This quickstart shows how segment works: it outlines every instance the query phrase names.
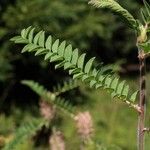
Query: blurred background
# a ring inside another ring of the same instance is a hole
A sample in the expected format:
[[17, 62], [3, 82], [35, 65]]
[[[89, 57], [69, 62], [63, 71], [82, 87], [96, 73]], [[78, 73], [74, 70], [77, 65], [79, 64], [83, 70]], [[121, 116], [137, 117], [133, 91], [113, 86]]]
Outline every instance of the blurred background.
[[[40, 57], [35, 57], [30, 54], [21, 54], [20, 51], [22, 47], [21, 45], [16, 45], [9, 41], [10, 38], [19, 33], [20, 33], [21, 29], [26, 28], [31, 25], [40, 30], [45, 30], [47, 34], [51, 34], [56, 38], [65, 39], [75, 47], [79, 48], [81, 52], [86, 52], [88, 58], [96, 56], [96, 62], [104, 62], [105, 65], [110, 64], [115, 64], [117, 73], [121, 75], [120, 76], [128, 81], [131, 86], [131, 89], [135, 90], [138, 89], [138, 67], [137, 50], [135, 46], [136, 41], [134, 32], [128, 28], [124, 22], [110, 12], [109, 11], [96, 9], [89, 5], [87, 0], [0, 0], [0, 137], [9, 138], [22, 123], [31, 119], [39, 116], [39, 97], [28, 88], [20, 84], [20, 80], [28, 79], [36, 81], [43, 85], [50, 90], [57, 84], [63, 82], [63, 80], [68, 79], [69, 75], [61, 69], [56, 71], [54, 69], [54, 65], [43, 61]], [[136, 144], [137, 113], [133, 110], [120, 102], [113, 101], [108, 93], [100, 90], [95, 91], [84, 85], [80, 85], [82, 86], [65, 94], [62, 96], [68, 99], [81, 110], [89, 110], [93, 118], [95, 133], [94, 137], [97, 141], [106, 145], [116, 145], [118, 149], [127, 150], [136, 150]], [[58, 127], [63, 133], [65, 137], [67, 148], [67, 150], [77, 150], [78, 139], [76, 133], [73, 123], [65, 115], [60, 115], [59, 118]], [[142, 1], [138, 0], [118, 0], [120, 4], [129, 10], [136, 18], [140, 18], [139, 10], [142, 6]], [[17, 150], [31, 150], [36, 149], [47, 150], [43, 147], [44, 143], [36, 144], [30, 140], [26, 140]], [[150, 137], [146, 136], [146, 150], [150, 150]], [[149, 72], [147, 72], [147, 84], [149, 87], [150, 77]], [[147, 114], [147, 127], [150, 123], [150, 114]], [[149, 70], [149, 60], [147, 60], [147, 70]], [[2, 147], [4, 142], [0, 142]]]

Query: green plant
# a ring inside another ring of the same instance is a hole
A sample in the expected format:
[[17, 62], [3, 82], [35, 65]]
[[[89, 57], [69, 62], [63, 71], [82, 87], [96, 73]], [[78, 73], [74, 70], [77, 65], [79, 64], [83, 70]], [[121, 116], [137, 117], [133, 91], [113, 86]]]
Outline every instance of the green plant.
[[130, 93], [129, 85], [126, 84], [125, 81], [120, 81], [118, 76], [117, 76], [104, 66], [100, 66], [99, 68], [93, 66], [93, 62], [95, 58], [91, 58], [86, 64], [85, 61], [85, 53], [80, 55], [79, 54], [78, 49], [73, 49], [71, 45], [67, 45], [65, 41], [61, 42], [60, 43], [59, 39], [53, 41], [51, 36], [45, 37], [45, 32], [41, 31], [34, 35], [35, 28], [30, 27], [21, 31], [21, 35], [15, 37], [10, 39], [16, 43], [22, 43], [26, 45], [21, 52], [35, 52], [35, 55], [45, 55], [44, 59], [48, 61], [56, 63], [55, 68], [56, 69], [63, 67], [64, 69], [69, 71], [69, 74], [73, 76], [73, 79], [79, 79], [88, 84], [93, 88], [98, 89], [98, 88], [107, 89], [111, 94], [112, 98], [118, 98], [133, 108], [136, 109], [139, 115], [138, 130], [138, 150], [144, 150], [144, 133], [150, 129], [145, 127], [146, 102], [145, 97], [146, 88], [145, 75], [145, 59], [149, 56], [150, 44], [149, 34], [150, 30], [150, 5], [145, 0], [144, 3], [145, 9], [141, 9], [142, 23], [140, 20], [136, 20], [128, 11], [121, 6], [116, 1], [112, 0], [91, 0], [89, 3], [99, 8], [108, 8], [112, 11], [120, 15], [128, 24], [135, 32], [137, 37], [137, 41], [136, 45], [138, 48], [138, 56], [140, 64], [140, 90], [139, 88], [140, 98], [138, 106], [135, 101], [138, 93], [138, 90], [133, 93]]
[[[51, 119], [52, 119], [49, 114], [45, 113], [45, 110], [49, 112], [47, 113], [52, 113], [52, 110], [48, 111], [47, 108], [50, 109], [49, 104], [53, 106], [70, 117], [73, 121], [77, 121], [78, 123], [78, 118], [82, 118], [84, 114], [89, 115], [87, 112], [83, 113], [78, 113], [78, 111], [73, 105], [62, 98], [59, 95], [63, 93], [79, 86], [79, 83], [76, 81], [72, 81], [70, 80], [63, 83], [63, 85], [58, 85], [53, 89], [55, 89], [54, 92], [51, 92], [47, 90], [41, 85], [38, 83], [31, 80], [25, 80], [21, 83], [29, 87], [41, 97], [41, 101], [45, 103], [45, 104], [40, 106], [44, 108], [39, 109], [41, 110], [41, 114], [44, 118], [33, 119], [30, 121], [20, 126], [20, 128], [16, 131], [14, 136], [12, 140], [10, 142], [6, 143], [6, 145], [4, 148], [4, 150], [15, 149], [24, 141], [28, 138], [35, 136], [38, 131], [42, 129], [43, 126], [47, 127], [52, 126], [52, 122]], [[88, 141], [83, 140], [84, 144], [84, 147], [87, 149], [104, 148], [104, 146], [102, 146], [97, 143], [91, 139], [89, 139], [91, 133], [85, 133], [87, 137], [86, 138], [88, 137]], [[56, 146], [56, 142], [58, 144], [57, 138], [56, 138], [54, 143]], [[80, 131], [84, 133], [84, 132], [81, 127]], [[94, 129], [88, 129], [92, 131], [92, 130]], [[43, 114], [42, 112], [43, 110], [44, 112]], [[50, 137], [53, 138], [53, 137], [54, 136]], [[53, 143], [54, 142], [50, 143], [53, 144]]]
[[55, 70], [59, 68], [64, 67], [64, 70], [68, 70], [70, 75], [73, 75], [73, 79], [80, 79], [85, 82], [89, 84], [91, 88], [92, 87], [97, 89], [100, 88], [107, 89], [111, 92], [112, 96], [113, 97], [117, 97], [134, 107], [134, 102], [136, 99], [137, 91], [130, 95], [129, 94], [129, 86], [124, 82], [126, 81], [119, 81], [119, 77], [118, 77], [111, 73], [111, 69], [103, 66], [100, 66], [100, 70], [93, 66], [93, 62], [95, 58], [91, 58], [84, 66], [85, 54], [86, 53], [79, 55], [78, 49], [73, 49], [71, 45], [66, 45], [66, 41], [60, 42], [59, 43], [59, 39], [58, 39], [53, 42], [52, 43], [52, 38], [50, 35], [45, 41], [45, 32], [43, 31], [38, 32], [34, 37], [34, 32], [35, 28], [30, 27], [26, 29], [22, 29], [21, 36], [17, 36], [11, 39], [11, 40], [16, 42], [14, 43], [27, 43], [27, 45], [23, 48], [22, 52], [27, 52], [25, 51], [34, 52], [35, 50], [35, 55], [45, 55], [44, 59], [49, 61], [52, 62], [57, 62], [55, 66]]
[[[84, 112], [82, 113], [69, 102], [68, 101], [61, 98], [61, 94], [74, 88], [77, 88], [80, 84], [76, 81], [71, 81], [73, 80], [65, 81], [62, 86], [60, 84], [55, 87], [54, 88], [53, 92], [48, 91], [48, 90], [38, 83], [31, 80], [24, 80], [23, 79], [22, 84], [27, 86], [32, 89], [32, 90], [38, 94], [42, 102], [43, 102], [47, 105], [42, 106], [43, 108], [39, 110], [41, 111], [42, 109], [47, 110], [49, 104], [54, 106], [59, 111], [62, 112], [72, 119], [72, 121], [77, 122], [78, 124], [77, 128], [79, 128], [80, 133], [82, 136], [81, 141], [83, 142], [83, 146], [81, 147], [88, 149], [88, 150], [99, 149], [109, 150], [110, 149], [120, 149], [120, 148], [114, 145], [105, 146], [105, 145], [99, 143], [92, 138], [91, 137], [91, 133], [93, 129], [89, 129], [90, 132], [88, 134], [85, 132], [86, 133], [85, 138], [90, 137], [87, 142], [85, 139], [82, 139], [84, 134], [84, 132], [81, 127], [81, 130], [80, 127], [80, 123], [78, 123], [78, 118], [82, 118], [85, 114], [85, 118], [82, 119], [84, 119], [88, 118], [89, 114], [88, 112]], [[12, 139], [5, 143], [6, 144], [4, 148], [4, 150], [14, 149], [18, 149], [18, 147], [24, 143], [27, 139], [28, 138], [30, 138], [34, 136], [44, 127], [48, 128], [52, 128], [54, 126], [52, 121], [50, 115], [43, 113], [45, 114], [40, 114], [45, 118], [36, 118], [32, 119], [29, 121], [24, 123], [16, 130]], [[58, 144], [57, 137], [54, 145]], [[53, 135], [50, 135], [51, 138], [53, 138]], [[48, 115], [48, 117], [44, 116]], [[47, 113], [52, 113], [50, 112], [49, 112]]]
[[4, 150], [6, 150], [15, 149], [17, 145], [18, 145], [22, 142], [26, 140], [27, 138], [31, 137], [31, 135], [33, 136], [36, 132], [42, 128], [42, 126], [46, 124], [46, 121], [41, 119], [35, 119], [30, 122], [23, 125], [19, 128], [15, 134], [15, 136], [11, 142], [8, 142], [4, 148]]
[[[144, 148], [144, 134], [147, 129], [146, 130], [145, 125], [146, 101], [146, 88], [145, 73], [146, 75], [145, 68], [146, 70], [145, 58], [149, 56], [150, 46], [149, 42], [150, 42], [149, 36], [150, 28], [150, 5], [144, 0], [143, 3], [144, 1], [145, 10], [141, 9], [142, 21], [141, 23], [139, 20], [135, 20], [134, 17], [131, 16], [129, 12], [125, 10], [117, 3], [113, 0], [91, 0], [90, 3], [100, 8], [102, 7], [109, 8], [125, 18], [130, 24], [131, 26], [134, 30], [137, 36], [137, 43], [136, 43], [138, 50], [138, 55], [140, 66], [140, 95], [139, 106], [141, 110], [141, 113], [139, 114], [138, 131], [138, 148], [139, 150], [143, 150]], [[144, 26], [143, 24], [144, 22]]]
[[54, 92], [47, 91], [44, 87], [36, 82], [27, 80], [25, 80], [21, 82], [23, 83], [21, 84], [27, 85], [29, 87], [41, 97], [46, 101], [49, 103], [51, 103], [60, 109], [61, 111], [66, 112], [66, 114], [70, 116], [70, 117], [74, 117], [75, 113], [75, 108], [66, 100], [65, 100], [59, 96], [61, 94], [72, 89], [77, 87], [78, 86], [77, 82], [71, 82], [71, 80], [68, 82], [64, 82], [64, 85], [63, 86], [59, 85], [58, 86], [53, 89], [55, 89]]
[[[23, 84], [27, 86], [28, 86], [40, 96], [42, 101], [55, 106], [66, 114], [72, 118], [75, 116], [75, 111], [73, 106], [68, 102], [63, 99], [64, 98], [59, 97], [60, 94], [70, 90], [77, 87], [79, 84], [75, 81], [70, 81], [72, 80], [66, 81], [64, 82], [62, 86], [61, 85], [57, 85], [54, 89], [55, 89], [54, 92], [47, 91], [43, 86], [36, 82], [29, 80], [25, 80], [21, 82]], [[41, 130], [43, 126], [47, 126], [48, 127], [51, 122], [50, 122], [49, 118], [39, 118], [35, 119], [35, 118], [28, 122], [27, 122], [20, 126], [20, 128], [16, 130], [15, 134], [12, 141], [11, 139], [4, 148], [4, 150], [16, 149], [19, 144], [23, 142], [28, 138], [35, 136], [38, 130]]]

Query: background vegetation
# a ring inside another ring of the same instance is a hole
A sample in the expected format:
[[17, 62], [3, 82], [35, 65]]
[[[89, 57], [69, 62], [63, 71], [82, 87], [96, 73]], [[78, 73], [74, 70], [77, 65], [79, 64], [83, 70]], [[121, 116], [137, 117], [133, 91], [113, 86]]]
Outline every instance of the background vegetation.
[[[92, 7], [87, 4], [87, 0], [77, 0], [73, 1], [67, 0], [1, 0], [0, 3], [0, 57], [0, 139], [0, 145], [3, 146], [3, 142], [9, 140], [13, 135], [18, 127], [25, 122], [40, 116], [38, 109], [39, 107], [39, 97], [26, 87], [20, 84], [20, 80], [29, 79], [37, 81], [42, 84], [50, 90], [58, 83], [62, 83], [64, 80], [70, 78], [63, 70], [55, 71], [53, 65], [50, 65], [40, 59], [27, 54], [24, 55], [20, 54], [21, 47], [15, 45], [10, 42], [9, 39], [21, 31], [21, 29], [31, 25], [44, 30], [58, 38], [68, 40], [74, 47], [78, 47], [90, 57], [96, 56], [98, 60], [102, 61], [106, 64], [114, 64], [116, 70], [122, 77], [127, 79], [133, 88], [133, 89], [137, 89], [138, 84], [137, 80], [138, 66], [137, 52], [135, 46], [135, 40], [134, 33], [128, 28], [115, 16], [104, 10], [99, 10]], [[102, 91], [94, 91], [82, 84], [81, 87], [62, 95], [64, 97], [70, 100], [73, 105], [77, 106], [82, 110], [89, 110], [91, 113], [93, 118], [95, 131], [95, 138], [99, 143], [103, 143], [105, 145], [116, 145], [118, 149], [127, 150], [136, 150], [136, 141], [137, 113], [129, 109], [124, 105], [111, 100], [110, 96], [106, 93]], [[56, 125], [64, 134], [67, 145], [67, 150], [77, 150], [78, 138], [73, 123], [65, 116], [59, 113], [58, 121]], [[142, 1], [129, 0], [123, 1], [119, 0], [119, 2], [138, 18], [138, 10], [142, 5]], [[35, 145], [30, 139], [22, 144], [17, 150], [44, 149], [44, 141]], [[146, 137], [146, 150], [150, 149], [149, 137]], [[148, 120], [147, 124], [149, 124], [149, 113], [147, 116]], [[150, 79], [148, 74], [148, 86], [150, 81]], [[39, 138], [44, 137], [43, 132]], [[150, 69], [148, 65], [146, 69]]]

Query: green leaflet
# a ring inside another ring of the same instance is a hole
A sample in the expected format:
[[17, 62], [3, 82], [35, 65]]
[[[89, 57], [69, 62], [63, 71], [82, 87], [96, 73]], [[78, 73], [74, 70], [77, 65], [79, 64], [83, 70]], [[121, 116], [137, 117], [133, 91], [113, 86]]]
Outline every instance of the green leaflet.
[[28, 36], [29, 42], [30, 43], [32, 43], [33, 39], [34, 33], [35, 28], [32, 28], [34, 29], [30, 29], [32, 30], [30, 31]]
[[[143, 0], [145, 8], [146, 9], [141, 9], [141, 15], [143, 20], [145, 24], [149, 24], [150, 22], [150, 6], [146, 0]], [[148, 30], [148, 32], [149, 32], [149, 31]]]
[[37, 46], [31, 43], [32, 44], [28, 44], [22, 49], [22, 53], [26, 52], [27, 51], [31, 52], [32, 51], [37, 48]]
[[32, 26], [30, 26], [26, 29], [25, 30], [24, 35], [23, 33], [24, 38], [28, 38], [27, 37], [29, 33], [32, 28]]
[[50, 62], [54, 62], [59, 61], [64, 59], [60, 56], [56, 55], [52, 56], [51, 57]]
[[38, 42], [39, 46], [44, 47], [45, 45], [45, 32], [43, 30], [39, 36]]
[[[150, 17], [150, 5], [147, 2], [146, 0], [143, 0], [144, 3], [144, 6], [145, 6], [147, 13], [147, 14]], [[149, 19], [150, 19], [150, 18]]]
[[50, 52], [51, 50], [52, 42], [52, 38], [53, 37], [49, 36], [48, 37], [45, 44], [46, 50], [47, 48]]
[[14, 42], [16, 43], [22, 43], [23, 44], [28, 43], [28, 41], [24, 39], [19, 39]]
[[91, 81], [93, 78], [92, 76], [87, 75], [83, 75], [82, 77], [82, 81], [87, 82]]
[[78, 61], [78, 56], [79, 58], [78, 53], [78, 49], [75, 49], [72, 54], [72, 61], [71, 59], [72, 64], [76, 65]]
[[59, 39], [57, 39], [52, 46], [52, 52], [57, 53], [59, 44]]
[[69, 62], [66, 62], [64, 65], [64, 70], [72, 68], [74, 68], [74, 65]]
[[41, 34], [42, 34], [43, 31], [41, 31], [37, 33], [34, 38], [33, 42], [36, 46], [37, 45]]
[[53, 56], [57, 54], [50, 52], [48, 52], [45, 56], [44, 60], [47, 60], [51, 58]]
[[20, 36], [16, 36], [12, 38], [11, 37], [10, 41], [15, 41], [21, 38]]
[[83, 54], [79, 57], [77, 65], [79, 66], [77, 67], [82, 69], [81, 70], [83, 69], [85, 56], [86, 54], [85, 53]]
[[64, 56], [65, 60], [70, 62], [72, 57], [72, 46], [70, 45], [68, 45], [65, 50]]
[[55, 69], [59, 69], [59, 68], [63, 67], [66, 61], [64, 61], [60, 63], [56, 65], [55, 64]]
[[63, 41], [60, 45], [58, 49], [58, 54], [63, 57], [64, 55], [66, 45], [66, 41]]
[[95, 86], [97, 82], [96, 80], [91, 80], [90, 82], [90, 86], [91, 88]]
[[145, 24], [147, 23], [147, 17], [144, 10], [142, 8], [141, 11], [140, 10], [142, 18]]
[[28, 52], [32, 52], [37, 50], [35, 49], [41, 50], [39, 49], [44, 49], [39, 47], [38, 47], [34, 45], [33, 45], [30, 47], [29, 48]]
[[92, 75], [97, 78], [98, 72], [95, 68], [94, 68], [92, 72]]
[[134, 92], [131, 96], [130, 99], [132, 102], [135, 102], [137, 95], [139, 91]]
[[24, 38], [26, 38], [27, 34], [26, 35], [26, 30], [24, 28], [21, 32], [21, 36]]
[[114, 79], [111, 84], [111, 89], [116, 90], [119, 82], [119, 78], [114, 78]]
[[96, 83], [95, 88], [97, 89], [102, 87], [104, 86], [100, 83]]
[[104, 81], [106, 77], [107, 76], [100, 75], [98, 80], [102, 83]]
[[71, 74], [75, 74], [81, 72], [81, 69], [79, 68], [75, 68], [70, 70], [69, 71], [70, 76]]
[[106, 88], [110, 88], [110, 87], [112, 80], [109, 76], [107, 78], [106, 76], [105, 82], [105, 86]]
[[16, 43], [21, 43], [25, 44], [29, 42], [28, 41], [27, 39], [24, 39], [20, 36], [16, 36], [10, 39], [10, 40], [15, 42]]
[[35, 56], [40, 55], [46, 53], [46, 49], [44, 48], [40, 48], [36, 51]]
[[124, 89], [125, 81], [121, 81], [123, 82], [119, 83], [119, 85], [118, 85], [116, 93], [119, 95], [122, 95], [123, 89]]
[[140, 48], [144, 50], [145, 54], [146, 53], [150, 52], [150, 41], [148, 41], [148, 42], [140, 44], [139, 45]]
[[24, 47], [21, 52], [22, 53], [23, 53], [29, 50], [30, 44], [28, 44], [25, 46]]
[[85, 74], [82, 72], [78, 73], [73, 75], [73, 79], [79, 79], [80, 78]]
[[129, 89], [129, 85], [126, 85], [123, 90], [122, 93], [123, 97], [124, 95], [126, 99], [128, 96]]
[[95, 57], [92, 58], [86, 63], [84, 71], [86, 71], [84, 72], [88, 74], [90, 71], [93, 63], [95, 59]]
[[115, 91], [111, 93], [111, 97], [114, 98], [118, 95], [117, 94]]

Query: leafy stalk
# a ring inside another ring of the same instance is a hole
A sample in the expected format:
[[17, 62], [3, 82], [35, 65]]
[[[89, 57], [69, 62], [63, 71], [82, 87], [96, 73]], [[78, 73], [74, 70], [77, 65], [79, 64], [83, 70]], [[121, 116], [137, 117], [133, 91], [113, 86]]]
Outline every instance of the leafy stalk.
[[[75, 114], [75, 108], [67, 101], [60, 97], [58, 97], [58, 95], [49, 91], [48, 91], [43, 87], [45, 86], [43, 86], [38, 83], [31, 80], [23, 80], [22, 83], [23, 84], [27, 86], [33, 90], [35, 92], [41, 97], [43, 98], [43, 100], [49, 103], [52, 103], [54, 105], [60, 110], [64, 112], [68, 115], [73, 118]], [[67, 91], [67, 88], [66, 89]]]
[[8, 143], [7, 143], [3, 149], [4, 150], [12, 150], [16, 149], [16, 148], [20, 143], [24, 141], [28, 138], [34, 135], [36, 135], [34, 134], [44, 126], [42, 125], [46, 125], [47, 123], [48, 122], [42, 119], [35, 119], [29, 122], [24, 124], [16, 130], [14, 138]]
[[118, 3], [114, 0], [90, 0], [89, 3], [90, 4], [91, 4], [98, 8], [107, 8], [111, 10], [111, 11], [116, 13], [122, 17], [123, 17], [126, 22], [127, 22], [130, 27], [136, 30], [138, 26], [137, 22], [131, 14]]
[[16, 43], [24, 43], [27, 45], [23, 48], [22, 52], [35, 52], [35, 55], [45, 55], [45, 60], [56, 63], [55, 68], [56, 69], [64, 67], [64, 70], [68, 70], [70, 75], [72, 75], [74, 80], [79, 79], [86, 83], [90, 85], [90, 87], [97, 89], [100, 88], [108, 90], [113, 98], [118, 98], [124, 102], [132, 106], [132, 105], [135, 106], [135, 102], [137, 95], [138, 91], [133, 92], [135, 93], [130, 94], [129, 85], [124, 81], [120, 81], [118, 77], [114, 75], [111, 74], [110, 69], [107, 70], [104, 66], [101, 66], [101, 68], [97, 69], [93, 66], [94, 61], [94, 57], [89, 60], [85, 64], [85, 55], [87, 54], [83, 54], [79, 55], [78, 49], [73, 49], [71, 45], [66, 45], [66, 41], [60, 42], [58, 38], [53, 43], [51, 35], [46, 38], [45, 37], [45, 32], [41, 31], [34, 35], [34, 31], [35, 29], [31, 27], [28, 28], [21, 31], [21, 36], [17, 36], [11, 39], [13, 41]]

